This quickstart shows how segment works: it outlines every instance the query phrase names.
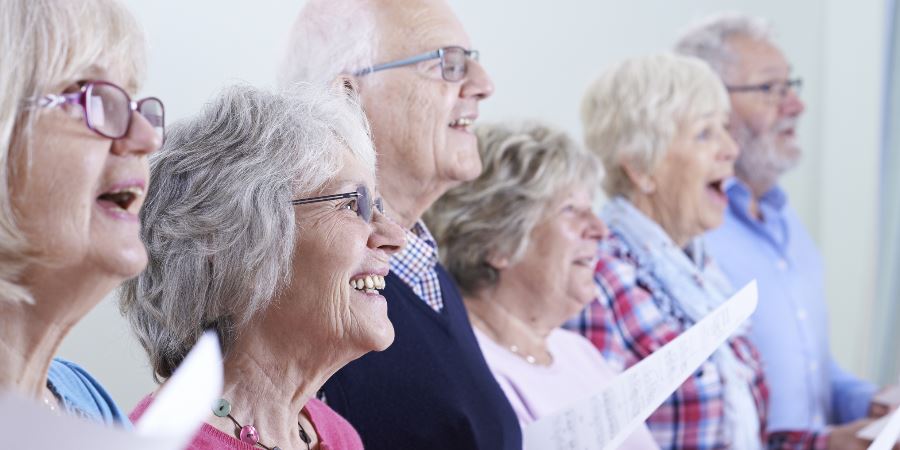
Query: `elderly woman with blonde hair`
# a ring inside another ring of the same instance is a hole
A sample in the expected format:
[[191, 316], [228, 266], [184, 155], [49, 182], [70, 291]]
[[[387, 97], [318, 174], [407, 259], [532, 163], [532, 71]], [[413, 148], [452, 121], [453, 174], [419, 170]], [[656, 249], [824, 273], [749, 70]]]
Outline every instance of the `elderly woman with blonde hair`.
[[[596, 159], [563, 133], [540, 123], [519, 125], [486, 125], [476, 128], [484, 170], [477, 179], [448, 191], [430, 210], [426, 219], [439, 244], [441, 258], [460, 288], [477, 339], [488, 364], [523, 425], [568, 408], [586, 396], [598, 392], [616, 375], [589, 341], [559, 326], [596, 297], [593, 276], [596, 248], [608, 230], [591, 208], [602, 172]], [[623, 449], [657, 449], [645, 426], [640, 428], [624, 442]]]
[[[394, 332], [382, 294], [390, 256], [403, 246], [403, 229], [384, 216], [375, 181], [375, 154], [363, 114], [347, 92], [304, 86], [287, 97], [247, 87], [229, 87], [197, 115], [174, 125], [165, 146], [151, 158], [152, 183], [142, 218], [150, 260], [147, 270], [125, 287], [121, 306], [146, 350], [157, 378], [168, 378], [205, 329], [216, 329], [224, 351], [225, 390], [190, 449], [305, 448], [362, 449], [361, 440], [351, 425], [315, 397], [324, 382], [341, 367], [369, 351], [385, 350], [393, 341]], [[153, 399], [147, 396], [131, 415], [136, 421]]]
[[[727, 203], [722, 186], [731, 175], [738, 151], [726, 128], [730, 110], [728, 95], [716, 74], [701, 60], [669, 54], [660, 54], [626, 60], [605, 71], [587, 90], [581, 107], [587, 147], [601, 159], [608, 175], [602, 185], [611, 199], [601, 213], [612, 235], [600, 245], [595, 277], [601, 295], [570, 326], [586, 335], [607, 358], [623, 367], [631, 366], [667, 344], [728, 298], [733, 289], [702, 247], [701, 234], [721, 224]], [[649, 429], [663, 449], [762, 448], [767, 404], [767, 390], [756, 350], [741, 332], [721, 347], [648, 418]]]
[[69, 330], [121, 282], [138, 274], [146, 265], [146, 253], [140, 239], [138, 216], [148, 178], [148, 157], [163, 141], [164, 114], [162, 102], [154, 98], [132, 101], [144, 75], [145, 45], [138, 25], [119, 2], [112, 0], [0, 0], [0, 93], [0, 306], [0, 389], [20, 392], [41, 402], [51, 409], [110, 424], [127, 424], [127, 420], [100, 384], [79, 366], [53, 357]]

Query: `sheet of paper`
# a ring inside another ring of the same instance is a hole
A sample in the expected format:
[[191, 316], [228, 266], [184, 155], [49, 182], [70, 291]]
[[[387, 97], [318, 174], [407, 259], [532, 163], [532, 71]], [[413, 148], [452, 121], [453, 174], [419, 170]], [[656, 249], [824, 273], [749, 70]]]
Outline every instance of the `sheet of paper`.
[[874, 442], [867, 448], [870, 450], [890, 450], [896, 444], [900, 444], [900, 409], [897, 409], [890, 415], [883, 417], [864, 428], [857, 433], [857, 437]]
[[113, 450], [181, 450], [185, 448], [208, 415], [213, 401], [221, 394], [222, 382], [222, 363], [220, 347], [214, 335], [204, 335], [172, 377], [142, 418], [146, 418], [150, 413], [161, 416], [146, 424], [144, 420], [132, 431], [106, 426], [68, 415], [59, 415], [33, 400], [24, 398], [14, 393], [0, 393], [0, 447], [11, 449], [47, 450], [72, 449]]
[[575, 405], [566, 411], [541, 419], [524, 428], [525, 448], [531, 450], [611, 450], [616, 448], [717, 349], [750, 317], [757, 304], [757, 282], [752, 281], [726, 302], [671, 342], [618, 376], [599, 394]]

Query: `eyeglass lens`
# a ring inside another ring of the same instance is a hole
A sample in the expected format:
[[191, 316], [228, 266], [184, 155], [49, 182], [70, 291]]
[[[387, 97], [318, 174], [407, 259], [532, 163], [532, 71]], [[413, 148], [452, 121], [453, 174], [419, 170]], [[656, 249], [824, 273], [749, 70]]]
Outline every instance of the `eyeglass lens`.
[[371, 223], [375, 210], [381, 214], [384, 214], [383, 202], [381, 198], [373, 199], [372, 200], [370, 192], [366, 186], [359, 186], [357, 189], [357, 211], [358, 216], [368, 223]]
[[[87, 116], [89, 126], [101, 134], [113, 139], [118, 139], [123, 137], [127, 134], [131, 120], [131, 106], [130, 99], [125, 91], [115, 85], [104, 83], [93, 83], [85, 93]], [[141, 100], [137, 106], [137, 112], [147, 120], [161, 138], [164, 138], [164, 108], [160, 100], [151, 97]]]
[[450, 81], [460, 81], [466, 76], [468, 60], [465, 49], [457, 47], [448, 47], [443, 49], [442, 60], [442, 75], [445, 80]]

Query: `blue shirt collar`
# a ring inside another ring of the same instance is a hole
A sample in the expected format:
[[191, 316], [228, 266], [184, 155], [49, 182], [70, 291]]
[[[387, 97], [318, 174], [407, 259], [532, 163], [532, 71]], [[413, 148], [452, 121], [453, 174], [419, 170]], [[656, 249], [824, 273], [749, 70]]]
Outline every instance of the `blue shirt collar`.
[[[738, 211], [743, 215], [748, 215], [750, 202], [752, 197], [752, 193], [749, 188], [744, 182], [734, 176], [726, 182], [725, 190], [732, 207]], [[759, 201], [761, 210], [766, 210], [770, 209], [781, 213], [787, 204], [787, 198], [786, 194], [780, 187], [776, 185], [761, 197]]]

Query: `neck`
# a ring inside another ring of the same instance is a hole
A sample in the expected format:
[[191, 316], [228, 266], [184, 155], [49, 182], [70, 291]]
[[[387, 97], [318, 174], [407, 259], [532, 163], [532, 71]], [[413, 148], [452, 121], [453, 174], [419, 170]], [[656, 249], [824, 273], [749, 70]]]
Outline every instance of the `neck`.
[[379, 180], [382, 193], [385, 200], [385, 205], [389, 217], [406, 230], [410, 229], [422, 216], [428, 208], [450, 188], [448, 185], [429, 181], [423, 182], [406, 183], [400, 179], [395, 179], [387, 176]]
[[43, 268], [32, 268], [23, 275], [24, 285], [28, 287], [34, 298], [34, 304], [0, 302], [0, 388], [19, 392], [36, 399], [46, 398], [47, 370], [61, 343], [73, 326], [111, 291], [117, 281], [97, 278], [78, 271], [50, 270]]
[[[242, 425], [253, 425], [258, 430], [261, 443], [269, 447], [276, 446], [283, 448], [306, 448], [306, 444], [300, 440], [298, 432], [298, 420], [315, 443], [318, 439], [309, 420], [302, 411], [306, 404], [338, 369], [357, 356], [337, 355], [332, 346], [314, 344], [303, 336], [282, 334], [274, 335], [258, 331], [265, 328], [266, 321], [262, 320], [259, 325], [242, 334], [233, 349], [229, 351], [225, 363], [225, 383], [222, 396], [232, 404], [232, 416]], [[234, 425], [229, 419], [211, 416], [211, 424], [227, 434], [234, 436]]]
[[643, 193], [635, 193], [630, 196], [629, 200], [635, 208], [639, 210], [651, 220], [659, 225], [679, 248], [685, 248], [695, 234], [683, 229], [678, 220], [681, 213], [675, 204], [667, 208], [651, 196]]
[[495, 288], [477, 295], [464, 297], [464, 302], [473, 325], [497, 343], [506, 348], [515, 347], [519, 356], [529, 355], [534, 357], [537, 364], [548, 365], [552, 363], [552, 357], [546, 343], [547, 337], [559, 324], [550, 324], [545, 314], [536, 314], [532, 312], [526, 299], [535, 294], [531, 293], [523, 295], [514, 289]]
[[775, 187], [776, 181], [774, 180], [755, 180], [748, 177], [740, 177], [739, 179], [748, 187], [751, 193], [750, 202], [748, 208], [748, 212], [750, 216], [758, 220], [762, 220], [762, 215], [759, 206], [760, 199]]

